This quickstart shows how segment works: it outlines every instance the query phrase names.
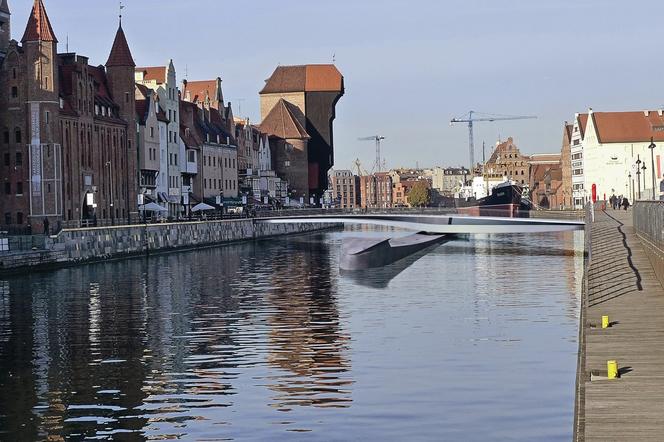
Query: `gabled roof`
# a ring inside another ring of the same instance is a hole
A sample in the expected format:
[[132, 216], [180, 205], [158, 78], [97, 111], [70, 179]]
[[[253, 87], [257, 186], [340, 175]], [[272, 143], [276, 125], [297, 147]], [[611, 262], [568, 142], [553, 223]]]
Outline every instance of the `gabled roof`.
[[640, 142], [649, 142], [652, 137], [656, 141], [664, 141], [664, 112], [660, 111], [635, 111], [631, 112], [591, 112], [599, 143], [617, 143]]
[[582, 140], [585, 136], [585, 131], [587, 124], [588, 118], [588, 114], [579, 114], [578, 117], [578, 123], [579, 129], [581, 136]]
[[182, 97], [186, 97], [188, 91], [190, 95], [189, 101], [196, 103], [199, 102], [203, 102], [207, 94], [211, 100], [217, 100], [218, 96], [217, 85], [219, 80], [215, 79], [216, 80], [192, 81], [187, 81], [183, 83]]
[[260, 94], [280, 93], [291, 92], [318, 92], [322, 91], [341, 92], [344, 90], [343, 77], [336, 67], [331, 64], [323, 64], [319, 65], [278, 66], [266, 83], [265, 87], [261, 90]]
[[151, 90], [146, 86], [141, 84], [136, 83], [135, 86], [139, 93], [141, 94], [142, 98], [146, 98], [151, 94]]
[[136, 115], [140, 125], [145, 125], [148, 115], [149, 106], [149, 102], [147, 98], [145, 99], [136, 99], [135, 101]]
[[0, 12], [3, 12], [7, 14], [11, 14], [10, 13], [8, 5], [7, 0], [2, 0], [0, 3]]
[[144, 81], [154, 81], [158, 84], [162, 84], [166, 82], [166, 72], [167, 68], [164, 66], [159, 66], [157, 67], [136, 67], [135, 70], [137, 72], [142, 72], [144, 75]]
[[274, 107], [270, 111], [260, 126], [260, 131], [284, 139], [309, 139], [309, 135], [297, 119], [295, 106], [281, 98]]
[[[57, 42], [58, 41], [53, 31], [45, 8], [43, 4], [42, 0], [35, 0], [24, 34], [21, 40], [22, 43], [37, 41]], [[4, 4], [6, 7], [6, 1]]]
[[135, 67], [135, 63], [132, 56], [123, 30], [121, 24], [119, 25], [114, 41], [106, 66], [108, 67], [112, 66], [127, 67]]

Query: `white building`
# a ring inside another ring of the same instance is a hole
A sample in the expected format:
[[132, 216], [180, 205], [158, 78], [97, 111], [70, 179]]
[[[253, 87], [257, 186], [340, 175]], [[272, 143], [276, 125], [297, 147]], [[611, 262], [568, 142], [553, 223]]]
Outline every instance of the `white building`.
[[583, 208], [584, 204], [589, 200], [590, 195], [586, 193], [584, 178], [583, 153], [583, 143], [584, 133], [588, 117], [588, 114], [577, 114], [575, 115], [570, 144], [572, 175], [572, 195], [574, 208], [578, 209]]
[[[630, 200], [652, 198], [654, 192], [653, 185], [653, 171], [654, 175], [655, 189], [659, 189], [662, 178], [662, 165], [661, 158], [664, 153], [664, 114], [663, 110], [623, 112], [594, 112], [590, 109], [583, 133], [582, 149], [583, 159], [582, 171], [586, 195], [600, 200], [609, 198], [612, 194], [628, 196]], [[656, 146], [652, 151], [648, 147], [651, 143], [652, 138]], [[574, 140], [572, 148], [574, 162]]]
[[148, 67], [136, 67], [135, 72], [135, 82], [153, 90], [158, 94], [160, 110], [164, 113], [166, 148], [166, 169], [165, 174], [160, 173], [160, 185], [158, 190], [160, 203], [167, 205], [169, 212], [169, 216], [176, 217], [180, 216], [182, 209], [181, 201], [182, 189], [181, 161], [183, 161], [180, 150], [180, 138], [179, 95], [175, 68], [171, 59], [168, 66]]

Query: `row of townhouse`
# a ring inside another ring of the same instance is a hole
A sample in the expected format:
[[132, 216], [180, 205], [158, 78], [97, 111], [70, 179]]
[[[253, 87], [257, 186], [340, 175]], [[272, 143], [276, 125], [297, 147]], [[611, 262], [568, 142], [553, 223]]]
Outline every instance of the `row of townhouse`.
[[[220, 78], [208, 81], [179, 81], [172, 60], [167, 66], [137, 67], [120, 21], [106, 65], [94, 66], [80, 53], [58, 53], [58, 41], [42, 0], [35, 0], [21, 42], [11, 39], [11, 14], [6, 0], [0, 3], [0, 198], [0, 228], [5, 231], [32, 232], [43, 230], [45, 225], [65, 227], [86, 224], [116, 224], [138, 221], [148, 207], [157, 207], [163, 217], [188, 218], [194, 206], [203, 202], [222, 210], [225, 205], [259, 202], [275, 205], [288, 201], [288, 196], [307, 195], [327, 183], [318, 177], [332, 162], [332, 123], [335, 103], [343, 93], [343, 79], [335, 67], [279, 67], [261, 92], [262, 123], [258, 126], [234, 117], [230, 102], [224, 100]], [[296, 182], [298, 191], [289, 188], [289, 181]], [[283, 97], [293, 99], [298, 105], [287, 103]], [[290, 110], [288, 116], [281, 112], [286, 106]], [[316, 135], [312, 138], [304, 127]]]
[[609, 112], [597, 112], [590, 108], [587, 113], [576, 113], [573, 122], [564, 124], [563, 138], [561, 155], [563, 172], [562, 181], [565, 207], [580, 209], [588, 202], [608, 199], [613, 195], [626, 197], [631, 201], [642, 199], [659, 199], [664, 187], [662, 176], [664, 149], [664, 110], [656, 110]]

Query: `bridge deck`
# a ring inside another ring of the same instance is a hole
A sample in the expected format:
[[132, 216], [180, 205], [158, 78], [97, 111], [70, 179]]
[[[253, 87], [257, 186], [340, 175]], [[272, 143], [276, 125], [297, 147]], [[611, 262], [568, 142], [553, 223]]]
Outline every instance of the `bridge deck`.
[[[585, 369], [583, 375], [593, 370], [601, 370], [605, 377], [607, 360], [617, 360], [621, 375], [621, 379], [615, 380], [582, 378], [582, 398], [577, 437], [579, 441], [604, 441], [613, 440], [664, 441], [664, 290], [656, 277], [652, 266], [632, 226], [631, 212], [609, 210], [605, 213], [597, 212], [592, 228], [592, 257], [588, 273], [585, 343], [579, 350], [585, 353]], [[588, 328], [587, 323], [601, 324], [601, 315], [609, 315], [610, 321], [615, 323], [610, 329]]]

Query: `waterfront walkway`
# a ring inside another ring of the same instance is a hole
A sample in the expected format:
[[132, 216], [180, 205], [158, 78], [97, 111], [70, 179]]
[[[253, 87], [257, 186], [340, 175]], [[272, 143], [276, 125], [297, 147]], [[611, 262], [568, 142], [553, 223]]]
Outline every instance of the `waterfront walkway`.
[[[656, 277], [652, 266], [632, 225], [632, 213], [610, 209], [606, 212], [596, 211], [591, 234], [592, 257], [587, 275], [587, 289], [584, 294], [584, 336], [580, 346], [581, 366], [578, 410], [577, 441], [664, 441], [664, 290]], [[621, 379], [611, 380], [605, 379], [608, 360], [617, 360]], [[608, 315], [612, 325], [609, 329], [601, 329], [601, 315]]]

